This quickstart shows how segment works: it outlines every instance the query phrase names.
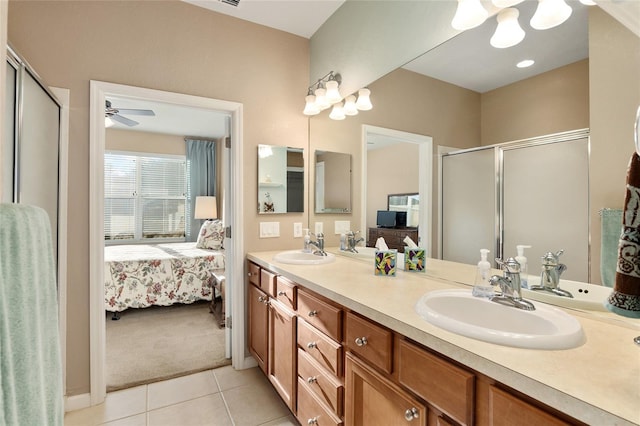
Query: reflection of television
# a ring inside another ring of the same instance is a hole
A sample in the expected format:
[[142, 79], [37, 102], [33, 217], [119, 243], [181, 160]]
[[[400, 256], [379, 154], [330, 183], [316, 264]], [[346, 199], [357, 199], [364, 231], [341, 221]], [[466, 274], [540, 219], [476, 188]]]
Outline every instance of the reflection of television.
[[377, 219], [376, 221], [377, 227], [386, 228], [394, 228], [396, 225], [396, 213], [398, 213], [394, 211], [382, 210], [377, 210]]
[[396, 211], [396, 226], [400, 228], [401, 227], [406, 227], [407, 225], [407, 212], [403, 211]]

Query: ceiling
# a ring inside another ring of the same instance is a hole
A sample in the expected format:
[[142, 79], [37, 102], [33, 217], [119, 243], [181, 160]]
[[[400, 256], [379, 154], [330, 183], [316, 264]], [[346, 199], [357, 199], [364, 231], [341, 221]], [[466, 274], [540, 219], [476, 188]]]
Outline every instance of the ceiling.
[[[489, 18], [482, 26], [462, 33], [456, 37], [408, 64], [403, 68], [482, 93], [493, 89], [588, 57], [587, 26], [587, 7], [574, 0], [567, 0], [574, 10], [569, 20], [560, 26], [549, 30], [537, 31], [530, 28], [528, 22], [534, 12], [538, 1], [527, 0], [516, 7], [520, 9], [520, 23], [526, 33], [525, 40], [515, 48], [497, 49], [490, 46], [489, 40], [496, 26], [495, 17]], [[190, 4], [308, 38], [343, 4], [344, 0], [239, 0], [238, 7], [225, 3], [236, 0], [183, 0]], [[114, 107], [151, 109], [156, 112], [156, 117], [130, 116], [126, 117], [139, 121], [139, 125], [131, 128], [117, 123], [115, 128], [183, 135], [191, 135], [215, 138], [227, 135], [226, 120], [215, 111], [189, 109], [172, 105], [150, 104], [144, 101], [110, 98]], [[536, 65], [521, 70], [514, 65], [522, 59], [535, 59]]]

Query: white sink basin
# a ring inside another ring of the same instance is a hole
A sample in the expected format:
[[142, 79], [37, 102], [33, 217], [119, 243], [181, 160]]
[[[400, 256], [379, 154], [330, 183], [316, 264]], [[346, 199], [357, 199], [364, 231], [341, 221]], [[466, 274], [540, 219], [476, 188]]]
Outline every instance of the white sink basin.
[[[612, 289], [604, 286], [574, 281], [564, 280], [560, 280], [559, 287], [563, 290], [569, 291], [573, 296], [573, 298], [564, 297], [543, 291], [533, 291], [526, 289], [522, 289], [522, 294], [525, 299], [535, 300], [559, 306], [576, 309], [603, 311], [607, 311], [603, 304], [612, 292]], [[539, 283], [539, 277], [533, 277], [529, 276], [529, 285], [535, 285]]]
[[307, 253], [300, 250], [292, 250], [279, 253], [274, 256], [272, 260], [279, 262], [289, 264], [312, 265], [331, 263], [335, 260], [335, 255], [329, 253], [325, 256], [321, 256], [311, 253]]
[[536, 311], [527, 311], [499, 304], [486, 299], [472, 296], [470, 290], [439, 290], [425, 294], [416, 305], [416, 312], [425, 320], [439, 327], [458, 334], [484, 341], [512, 347], [535, 349], [567, 349], [579, 346], [585, 341], [580, 323], [573, 317], [559, 309], [535, 302]]

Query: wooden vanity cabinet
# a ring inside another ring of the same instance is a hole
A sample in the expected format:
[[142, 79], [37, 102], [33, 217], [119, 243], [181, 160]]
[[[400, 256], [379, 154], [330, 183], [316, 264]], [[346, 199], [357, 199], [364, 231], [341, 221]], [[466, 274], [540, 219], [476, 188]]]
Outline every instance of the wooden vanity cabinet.
[[345, 399], [345, 425], [356, 426], [381, 425], [390, 426], [411, 424], [427, 426], [427, 407], [409, 393], [394, 383], [385, 378], [349, 353], [346, 356], [345, 381], [346, 392]]
[[268, 338], [269, 342], [268, 377], [281, 397], [290, 409], [295, 413], [295, 405], [296, 395], [295, 390], [296, 386], [296, 317], [293, 311], [289, 310], [285, 305], [271, 298], [269, 305], [269, 313]]
[[253, 284], [248, 286], [248, 307], [249, 319], [248, 334], [249, 352], [253, 355], [262, 371], [267, 373], [268, 361], [268, 322], [269, 318], [268, 303], [268, 295]]

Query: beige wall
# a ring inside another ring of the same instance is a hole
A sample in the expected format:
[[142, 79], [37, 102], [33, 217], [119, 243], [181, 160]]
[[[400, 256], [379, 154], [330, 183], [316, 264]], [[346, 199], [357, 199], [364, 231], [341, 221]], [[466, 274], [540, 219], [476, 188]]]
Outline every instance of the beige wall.
[[589, 127], [589, 62], [587, 59], [482, 94], [481, 99], [481, 135], [482, 145], [489, 145]]
[[399, 143], [379, 149], [367, 151], [367, 211], [366, 227], [376, 227], [376, 210], [387, 210], [388, 195], [393, 194], [419, 192], [419, 145], [411, 143]]
[[110, 128], [106, 130], [105, 141], [105, 150], [122, 151], [129, 151], [141, 153], [150, 153], [170, 155], [185, 155], [186, 151], [184, 137], [175, 135], [153, 133]]
[[244, 105], [244, 185], [245, 223], [234, 231], [244, 239], [246, 250], [293, 247], [293, 222], [307, 222], [304, 213], [280, 216], [282, 237], [278, 239], [258, 240], [259, 218], [254, 210], [257, 188], [257, 144], [262, 143], [275, 145], [282, 144], [302, 148], [307, 146], [308, 121], [301, 113], [309, 74], [309, 40], [209, 11], [180, 1], [31, 1], [11, 0], [9, 4], [8, 41], [26, 58], [47, 84], [70, 89], [69, 200], [68, 261], [68, 287], [67, 394], [74, 395], [89, 392], [89, 85], [90, 79], [239, 102]]

